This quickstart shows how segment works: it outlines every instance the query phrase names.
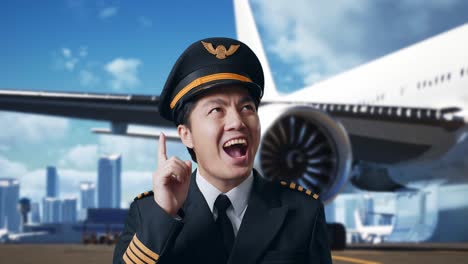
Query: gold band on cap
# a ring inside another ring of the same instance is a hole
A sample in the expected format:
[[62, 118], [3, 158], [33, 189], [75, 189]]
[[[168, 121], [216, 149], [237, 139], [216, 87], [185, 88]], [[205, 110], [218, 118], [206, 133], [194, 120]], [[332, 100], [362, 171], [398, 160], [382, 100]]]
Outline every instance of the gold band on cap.
[[242, 75], [231, 73], [217, 73], [215, 74], [207, 75], [196, 79], [191, 82], [178, 92], [173, 99], [170, 104], [170, 109], [173, 109], [179, 100], [192, 89], [198, 86], [212, 81], [219, 80], [227, 79], [230, 80], [237, 80], [247, 82], [251, 82], [253, 81], [249, 78]]

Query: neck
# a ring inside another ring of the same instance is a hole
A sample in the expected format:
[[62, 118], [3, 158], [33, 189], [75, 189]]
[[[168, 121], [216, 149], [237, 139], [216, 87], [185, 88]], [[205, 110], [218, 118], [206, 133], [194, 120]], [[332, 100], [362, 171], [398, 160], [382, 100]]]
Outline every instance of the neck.
[[240, 176], [241, 177], [234, 177], [231, 179], [222, 179], [211, 176], [208, 172], [201, 167], [198, 167], [198, 168], [200, 172], [199, 174], [207, 181], [216, 188], [223, 193], [227, 193], [228, 192], [234, 188], [240, 185], [243, 181], [249, 177], [250, 173], [250, 170], [248, 174]]

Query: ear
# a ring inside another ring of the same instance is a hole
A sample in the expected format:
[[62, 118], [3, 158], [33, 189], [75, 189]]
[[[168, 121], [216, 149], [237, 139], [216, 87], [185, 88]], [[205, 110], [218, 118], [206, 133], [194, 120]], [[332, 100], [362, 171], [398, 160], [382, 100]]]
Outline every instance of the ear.
[[193, 144], [192, 135], [190, 129], [185, 125], [180, 124], [180, 125], [177, 126], [177, 130], [180, 138], [181, 138], [182, 142], [185, 146], [189, 148], [193, 148]]

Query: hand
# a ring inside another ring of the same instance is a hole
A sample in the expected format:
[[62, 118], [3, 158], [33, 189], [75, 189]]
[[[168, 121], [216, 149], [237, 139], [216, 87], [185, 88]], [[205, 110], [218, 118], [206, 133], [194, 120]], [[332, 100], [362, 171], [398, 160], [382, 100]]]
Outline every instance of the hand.
[[172, 216], [176, 216], [179, 209], [181, 208], [185, 201], [187, 196], [191, 175], [192, 165], [191, 161], [183, 161], [173, 155], [170, 159], [167, 159], [166, 152], [166, 140], [165, 136], [162, 132], [159, 139], [158, 156], [158, 166], [152, 177], [152, 187], [154, 194], [154, 200], [165, 212]]

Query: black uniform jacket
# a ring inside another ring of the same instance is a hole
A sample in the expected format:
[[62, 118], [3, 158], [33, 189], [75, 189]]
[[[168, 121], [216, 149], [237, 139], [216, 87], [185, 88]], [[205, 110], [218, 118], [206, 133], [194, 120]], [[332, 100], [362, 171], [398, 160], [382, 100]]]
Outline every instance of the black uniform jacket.
[[269, 182], [264, 179], [254, 169], [254, 181], [247, 208], [237, 235], [229, 260], [223, 254], [223, 243], [219, 233], [216, 228], [213, 215], [196, 183], [196, 171], [192, 175], [188, 197], [182, 209], [184, 214], [182, 220], [177, 220], [165, 213], [154, 200], [154, 196], [148, 196], [134, 201], [131, 205], [123, 232], [115, 248], [113, 263], [195, 263], [218, 264], [222, 263], [239, 264], [268, 263], [332, 263], [327, 235], [323, 204], [301, 188], [296, 188], [290, 185], [283, 186], [279, 183]]

